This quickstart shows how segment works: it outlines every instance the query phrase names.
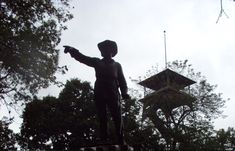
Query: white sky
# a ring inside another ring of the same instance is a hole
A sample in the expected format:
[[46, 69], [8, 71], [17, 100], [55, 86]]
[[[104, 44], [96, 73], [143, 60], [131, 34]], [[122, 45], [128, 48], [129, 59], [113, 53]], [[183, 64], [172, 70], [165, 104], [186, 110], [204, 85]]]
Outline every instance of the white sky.
[[[119, 51], [117, 55], [114, 59], [122, 64], [123, 68], [129, 87], [137, 86], [129, 80], [129, 77], [134, 78], [145, 75], [146, 71], [158, 64], [160, 69], [164, 69], [164, 44], [163, 31], [166, 30], [167, 38], [167, 45], [168, 61], [181, 60], [188, 59], [190, 63], [197, 72], [202, 72], [206, 77], [210, 84], [218, 84], [216, 91], [223, 93], [223, 98], [230, 98], [223, 113], [229, 117], [223, 119], [221, 118], [215, 121], [215, 129], [222, 128], [235, 127], [235, 96], [234, 92], [235, 84], [232, 80], [235, 76], [233, 69], [235, 65], [235, 45], [234, 41], [235, 37], [235, 3], [231, 0], [223, 0], [223, 6], [224, 10], [229, 17], [228, 19], [223, 13], [217, 25], [216, 22], [220, 12], [220, 0], [124, 0], [82, 0], [78, 1], [74, 0], [73, 4], [75, 8], [71, 10], [74, 15], [74, 19], [68, 22], [68, 30], [63, 32], [61, 42], [59, 46], [61, 50], [60, 59], [60, 65], [68, 65], [69, 71], [66, 75], [58, 77], [60, 80], [65, 81], [74, 78], [89, 81], [93, 84], [95, 79], [94, 70], [70, 58], [70, 56], [63, 53], [62, 45], [72, 45], [86, 55], [100, 57], [100, 53], [97, 47], [97, 43], [107, 39], [113, 40], [117, 42]], [[58, 95], [60, 90], [53, 87], [40, 92], [41, 96], [50, 95]]]

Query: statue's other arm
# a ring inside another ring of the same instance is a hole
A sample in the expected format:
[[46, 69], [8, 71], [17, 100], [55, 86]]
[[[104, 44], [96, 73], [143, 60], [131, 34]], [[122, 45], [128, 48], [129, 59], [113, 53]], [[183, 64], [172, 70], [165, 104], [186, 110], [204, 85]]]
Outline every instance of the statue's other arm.
[[121, 92], [122, 98], [124, 99], [128, 99], [129, 97], [128, 93], [127, 95], [127, 90], [128, 90], [126, 81], [123, 73], [121, 65], [118, 63], [118, 81]]
[[80, 51], [72, 47], [68, 46], [64, 46], [65, 48], [64, 52], [66, 53], [70, 53], [71, 57], [72, 57], [78, 61], [87, 65], [91, 67], [95, 67], [95, 64], [96, 66], [98, 60], [99, 60], [98, 58], [94, 58], [86, 56], [79, 52]]

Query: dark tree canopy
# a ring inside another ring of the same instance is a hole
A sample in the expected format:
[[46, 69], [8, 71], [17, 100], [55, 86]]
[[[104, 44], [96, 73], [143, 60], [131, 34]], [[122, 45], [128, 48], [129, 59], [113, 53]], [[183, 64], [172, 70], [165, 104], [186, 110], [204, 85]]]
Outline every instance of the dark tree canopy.
[[15, 151], [17, 150], [16, 145], [16, 136], [13, 132], [13, 131], [9, 129], [9, 124], [11, 123], [7, 122], [9, 121], [4, 120], [0, 121], [0, 150], [3, 151], [7, 151], [12, 150], [10, 151]]
[[[65, 83], [65, 88], [60, 92], [59, 98], [51, 97], [50, 96], [46, 97], [41, 100], [36, 98], [30, 103], [27, 104], [25, 110], [23, 114], [23, 122], [21, 130], [22, 140], [22, 147], [30, 149], [43, 149], [50, 150], [48, 149], [59, 150], [75, 150], [83, 145], [88, 142], [92, 142], [96, 137], [96, 128], [97, 126], [95, 116], [95, 108], [93, 102], [93, 90], [88, 82], [82, 82], [76, 79], [74, 79]], [[46, 142], [50, 142], [49, 144]]]
[[213, 148], [220, 150], [235, 150], [235, 129], [230, 127], [229, 126], [227, 130], [221, 129], [216, 132], [216, 137], [215, 135], [214, 140], [212, 144], [214, 144]]
[[[20, 100], [27, 100], [29, 95], [37, 92], [41, 88], [45, 88], [49, 86], [50, 82], [55, 82], [55, 78], [54, 74], [58, 69], [58, 56], [59, 50], [55, 48], [59, 44], [60, 40], [61, 31], [67, 28], [64, 23], [72, 18], [72, 16], [69, 11], [70, 7], [69, 0], [60, 0], [56, 1], [50, 0], [16, 0], [12, 1], [8, 0], [1, 0], [0, 3], [0, 101], [5, 103], [7, 106]], [[10, 102], [8, 98], [14, 98]]]

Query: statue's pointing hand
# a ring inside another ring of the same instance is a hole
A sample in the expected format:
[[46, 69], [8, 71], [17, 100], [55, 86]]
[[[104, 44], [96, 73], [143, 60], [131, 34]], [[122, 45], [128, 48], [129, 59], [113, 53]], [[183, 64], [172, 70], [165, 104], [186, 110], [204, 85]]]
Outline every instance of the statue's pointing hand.
[[78, 52], [78, 50], [70, 46], [64, 45], [66, 46], [62, 46], [66, 49], [64, 49], [64, 53], [70, 53], [70, 54], [72, 57], [75, 56], [76, 52]]

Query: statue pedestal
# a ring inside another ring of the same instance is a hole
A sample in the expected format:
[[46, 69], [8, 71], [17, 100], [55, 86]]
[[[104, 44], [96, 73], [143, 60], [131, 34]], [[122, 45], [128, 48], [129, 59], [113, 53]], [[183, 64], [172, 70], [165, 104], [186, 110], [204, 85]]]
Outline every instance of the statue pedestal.
[[134, 150], [131, 146], [127, 145], [96, 145], [98, 146], [86, 147], [80, 148], [80, 150], [78, 151], [134, 151]]

